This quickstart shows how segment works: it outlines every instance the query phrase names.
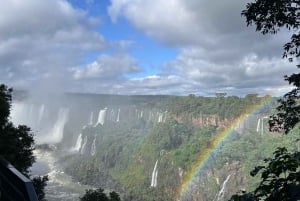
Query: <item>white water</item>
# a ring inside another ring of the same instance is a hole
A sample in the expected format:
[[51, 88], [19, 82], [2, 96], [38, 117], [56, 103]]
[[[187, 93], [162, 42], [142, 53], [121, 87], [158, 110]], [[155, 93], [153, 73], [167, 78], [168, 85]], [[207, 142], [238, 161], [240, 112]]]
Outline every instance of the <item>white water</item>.
[[76, 141], [76, 143], [71, 149], [71, 151], [75, 151], [79, 152], [81, 147], [82, 141], [82, 134], [80, 133]]
[[41, 144], [45, 143], [49, 144], [53, 144], [61, 142], [63, 135], [64, 127], [68, 120], [69, 116], [69, 109], [67, 108], [60, 108], [58, 114], [57, 119], [53, 127], [48, 133], [46, 136], [37, 136], [36, 140], [37, 144]]
[[223, 183], [221, 188], [216, 197], [217, 198], [213, 200], [216, 201], [214, 200], [218, 201], [224, 201], [224, 197], [225, 193], [226, 185], [229, 180], [231, 176], [232, 175], [228, 175], [224, 182]]
[[115, 121], [119, 122], [120, 120], [120, 108], [118, 109], [117, 120]]
[[158, 123], [164, 122], [163, 121], [163, 113], [159, 113], [158, 116], [159, 114], [158, 119]]
[[91, 148], [91, 156], [94, 156], [96, 153], [96, 143], [95, 145], [96, 139], [96, 135], [95, 135]]
[[79, 197], [83, 195], [85, 190], [91, 188], [91, 187], [85, 185], [81, 185], [80, 183], [73, 180], [71, 176], [67, 175], [59, 164], [57, 160], [57, 153], [52, 151], [36, 150], [35, 149], [34, 154], [36, 158], [36, 163], [34, 163], [31, 169], [33, 175], [48, 175], [49, 180], [45, 189], [46, 195], [46, 199], [49, 201], [72, 201], [79, 200]]
[[261, 119], [259, 117], [257, 124], [257, 126], [256, 131], [259, 132], [260, 132], [260, 121]]
[[86, 135], [83, 141], [83, 143], [81, 147], [80, 153], [83, 154], [84, 154], [87, 142], [87, 137]]
[[156, 187], [157, 185], [157, 178], [158, 172], [157, 168], [158, 160], [157, 160], [154, 166], [152, 174], [151, 183], [150, 187]]
[[103, 125], [105, 121], [106, 114], [107, 108], [105, 108], [99, 111], [97, 123], [94, 125], [97, 126], [99, 124]]

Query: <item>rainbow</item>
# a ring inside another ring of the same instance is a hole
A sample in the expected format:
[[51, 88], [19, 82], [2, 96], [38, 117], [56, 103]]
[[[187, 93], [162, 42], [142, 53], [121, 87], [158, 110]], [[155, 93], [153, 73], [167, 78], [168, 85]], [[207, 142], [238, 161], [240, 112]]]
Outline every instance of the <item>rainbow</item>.
[[217, 133], [211, 141], [201, 153], [191, 167], [189, 171], [185, 174], [184, 179], [179, 188], [177, 192], [179, 192], [179, 196], [178, 200], [182, 200], [185, 196], [190, 187], [193, 184], [195, 177], [202, 173], [205, 168], [209, 164], [209, 160], [214, 152], [216, 152], [225, 141], [230, 137], [233, 132], [234, 134], [233, 130], [241, 123], [245, 121], [248, 117], [250, 115], [258, 110], [270, 101], [271, 97], [266, 97], [261, 100], [260, 104], [252, 106], [246, 109], [245, 112], [233, 121], [230, 126], [229, 126], [218, 133]]

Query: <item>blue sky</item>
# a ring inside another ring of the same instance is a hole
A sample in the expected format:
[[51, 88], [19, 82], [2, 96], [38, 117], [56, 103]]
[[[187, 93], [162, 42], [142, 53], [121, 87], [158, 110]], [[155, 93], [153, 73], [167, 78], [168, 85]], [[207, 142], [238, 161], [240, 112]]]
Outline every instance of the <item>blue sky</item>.
[[152, 0], [3, 0], [0, 11], [0, 81], [18, 89], [45, 90], [92, 93], [131, 94], [162, 94], [185, 95], [192, 94], [210, 96], [221, 91], [231, 95], [241, 96], [252, 93], [279, 95], [288, 90], [289, 86], [283, 80], [283, 76], [296, 70], [295, 65], [281, 59], [282, 46], [288, 39], [290, 33], [282, 32], [274, 36], [263, 36], [255, 32], [253, 27], [247, 27], [245, 21], [240, 14], [248, 0], [239, 1], [233, 0], [222, 2], [215, 0], [170, 0], [166, 1]]

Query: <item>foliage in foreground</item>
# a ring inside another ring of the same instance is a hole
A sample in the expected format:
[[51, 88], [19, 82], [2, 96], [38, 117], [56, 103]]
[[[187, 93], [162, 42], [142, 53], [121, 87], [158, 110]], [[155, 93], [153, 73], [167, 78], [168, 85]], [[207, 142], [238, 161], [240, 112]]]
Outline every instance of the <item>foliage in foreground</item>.
[[261, 181], [259, 185], [254, 192], [246, 193], [245, 192], [239, 195], [233, 195], [231, 199], [233, 201], [256, 201], [260, 200], [271, 201], [295, 201], [300, 199], [300, 170], [299, 172], [300, 164], [300, 152], [288, 152], [286, 148], [282, 147], [283, 148], [277, 148], [273, 154], [273, 158], [268, 158], [264, 160], [265, 165], [255, 167], [250, 173], [253, 177], [260, 173]]
[[109, 196], [108, 196], [105, 194], [103, 189], [99, 188], [95, 190], [92, 189], [86, 190], [86, 192], [83, 197], [80, 197], [80, 201], [121, 201], [120, 197], [117, 193], [113, 191], [109, 193]]
[[[16, 127], [9, 119], [12, 97], [12, 90], [2, 83], [0, 86], [0, 156], [4, 157], [7, 160], [17, 169], [23, 174], [30, 178], [29, 169], [35, 161], [35, 159], [33, 155], [34, 145], [33, 133], [32, 133], [30, 128], [24, 125], [20, 125]], [[48, 180], [47, 176], [43, 177], [36, 177], [32, 180], [39, 200], [45, 200], [44, 197], [45, 197], [44, 188]]]
[[[261, 181], [258, 187], [252, 192], [232, 196], [231, 200], [238, 201], [258, 200], [275, 201], [293, 201], [300, 200], [300, 155], [299, 151], [292, 152], [288, 152], [286, 148], [277, 148], [274, 154], [273, 158], [268, 158], [263, 161], [268, 165], [258, 166], [251, 172], [251, 176], [255, 176], [261, 171]], [[292, 31], [291, 40], [284, 45], [284, 50], [283, 57], [288, 59], [291, 62], [300, 56], [299, 48], [300, 46], [300, 33], [299, 29], [300, 23], [300, 17], [299, 13], [300, 9], [300, 1], [284, 0], [277, 1], [261, 0], [256, 0], [254, 3], [247, 3], [246, 10], [242, 11], [242, 15], [246, 17], [247, 25], [252, 25], [252, 23], [256, 25], [256, 30], [261, 32], [263, 34], [276, 34], [282, 27]], [[294, 87], [291, 91], [284, 95], [282, 99], [279, 100], [278, 113], [272, 116], [269, 122], [271, 131], [289, 133], [300, 121], [300, 104], [299, 100], [300, 96], [300, 72], [289, 76], [285, 76], [285, 80]], [[300, 67], [298, 63], [297, 67]]]

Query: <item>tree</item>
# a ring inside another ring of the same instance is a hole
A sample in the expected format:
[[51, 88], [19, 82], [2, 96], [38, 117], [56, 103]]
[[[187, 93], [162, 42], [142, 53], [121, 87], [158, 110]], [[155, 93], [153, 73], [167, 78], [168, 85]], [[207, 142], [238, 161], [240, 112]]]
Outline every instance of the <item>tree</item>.
[[[299, 151], [293, 152], [288, 152], [286, 148], [277, 148], [273, 158], [265, 159], [266, 165], [255, 167], [250, 176], [255, 176], [261, 172], [261, 182], [254, 192], [246, 193], [232, 196], [231, 200], [247, 201], [251, 200], [284, 201], [289, 201], [300, 200], [300, 155]], [[252, 25], [256, 25], [256, 30], [264, 34], [275, 34], [283, 28], [288, 30], [291, 34], [290, 39], [283, 47], [283, 58], [287, 59], [291, 62], [295, 61], [300, 55], [300, 0], [256, 0], [255, 2], [246, 4], [246, 9], [242, 11], [242, 16], [246, 17], [247, 26]], [[269, 119], [270, 131], [289, 133], [300, 121], [300, 73], [295, 73], [284, 78], [293, 88], [290, 92], [286, 93], [279, 101], [278, 112]], [[296, 64], [297, 68], [300, 69], [300, 64]]]
[[108, 196], [105, 194], [103, 189], [99, 188], [95, 190], [90, 189], [88, 190], [87, 190], [83, 197], [80, 197], [80, 201], [121, 201], [120, 197], [119, 196], [116, 192], [113, 191], [109, 193], [109, 196]]
[[[12, 89], [1, 83], [0, 88], [0, 156], [4, 157], [7, 160], [17, 169], [23, 174], [28, 177], [30, 176], [29, 172], [29, 168], [31, 167], [35, 160], [33, 155], [34, 145], [33, 133], [31, 132], [30, 128], [24, 125], [20, 125], [15, 127], [11, 121], [9, 121], [10, 112], [12, 97]], [[45, 195], [44, 192], [44, 188], [48, 179], [47, 175], [44, 177], [34, 177], [33, 182], [39, 200], [43, 200]]]
[[[256, 30], [264, 34], [275, 34], [283, 28], [288, 30], [291, 34], [290, 41], [283, 46], [284, 51], [282, 56], [291, 62], [296, 60], [300, 55], [300, 5], [300, 0], [256, 0], [255, 2], [246, 4], [246, 10], [242, 10], [242, 16], [246, 17], [247, 26], [255, 24], [256, 26]], [[293, 129], [300, 120], [300, 104], [299, 100], [300, 96], [300, 73], [295, 73], [284, 77], [285, 80], [294, 87], [291, 91], [287, 93], [279, 100], [278, 113], [271, 118], [269, 122], [271, 131], [284, 131], [286, 135], [291, 129]], [[297, 68], [300, 69], [300, 64], [296, 64]]]

